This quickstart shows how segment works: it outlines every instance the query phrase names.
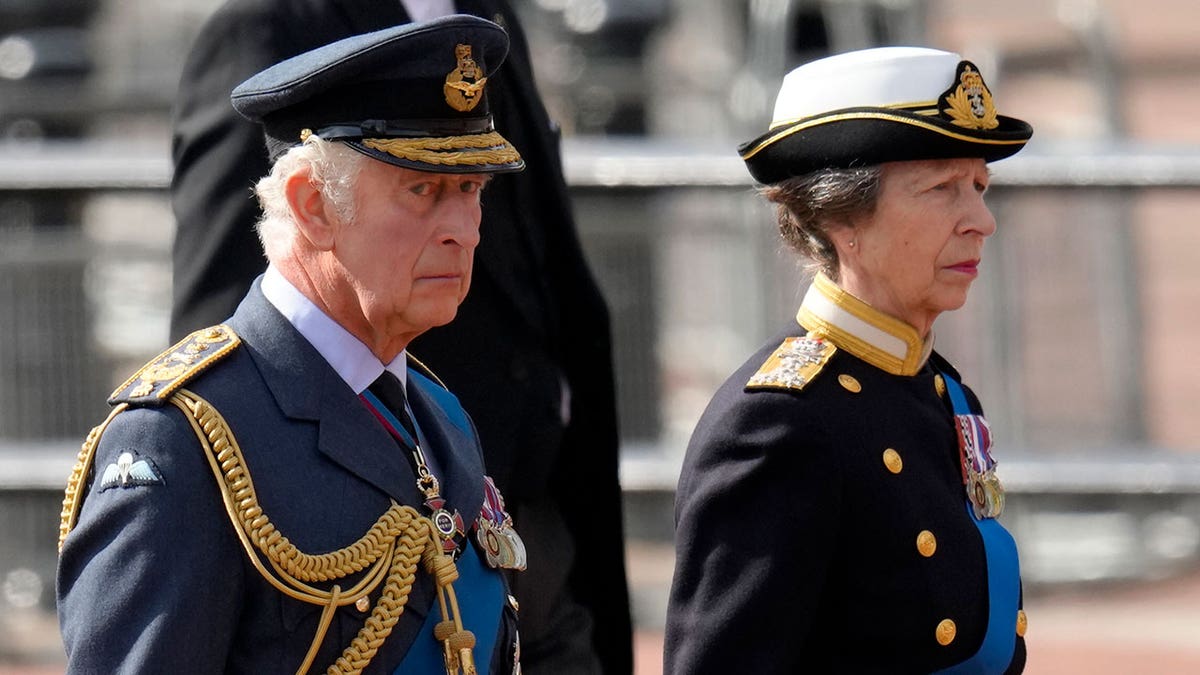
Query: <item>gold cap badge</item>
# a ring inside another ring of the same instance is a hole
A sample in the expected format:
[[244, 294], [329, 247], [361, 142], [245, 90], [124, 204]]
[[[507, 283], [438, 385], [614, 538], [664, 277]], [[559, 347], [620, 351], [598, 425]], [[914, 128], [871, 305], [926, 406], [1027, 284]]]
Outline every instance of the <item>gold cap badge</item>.
[[444, 94], [447, 103], [456, 110], [466, 112], [475, 108], [483, 98], [483, 89], [488, 78], [483, 76], [483, 72], [472, 58], [472, 49], [470, 45], [458, 44], [455, 48], [457, 63], [456, 68], [447, 74], [444, 86]]
[[956, 83], [952, 88], [943, 93], [939, 111], [946, 116], [957, 126], [972, 129], [995, 129], [999, 124], [992, 96], [986, 85], [977, 67], [969, 61], [961, 61], [957, 67]]

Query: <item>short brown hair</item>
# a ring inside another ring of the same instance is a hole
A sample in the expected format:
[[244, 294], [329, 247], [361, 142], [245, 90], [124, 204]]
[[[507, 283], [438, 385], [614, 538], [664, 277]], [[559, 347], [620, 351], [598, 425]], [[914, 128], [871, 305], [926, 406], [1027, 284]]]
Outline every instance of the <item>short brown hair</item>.
[[852, 217], [873, 213], [879, 192], [882, 170], [879, 165], [848, 169], [825, 169], [794, 177], [761, 187], [758, 193], [775, 205], [779, 230], [784, 241], [794, 250], [811, 260], [816, 268], [834, 280], [838, 280], [838, 255], [827, 233], [832, 226], [847, 225]]

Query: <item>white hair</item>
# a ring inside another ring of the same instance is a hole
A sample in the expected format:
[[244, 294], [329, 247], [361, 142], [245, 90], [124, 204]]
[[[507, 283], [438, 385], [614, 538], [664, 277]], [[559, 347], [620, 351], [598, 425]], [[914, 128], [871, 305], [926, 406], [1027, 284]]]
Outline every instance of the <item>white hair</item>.
[[256, 225], [256, 230], [268, 260], [275, 260], [291, 247], [296, 235], [296, 224], [288, 202], [285, 187], [288, 178], [302, 168], [308, 168], [311, 184], [318, 188], [343, 222], [352, 222], [356, 215], [354, 191], [358, 176], [366, 157], [342, 143], [331, 142], [312, 134], [300, 145], [290, 149], [275, 161], [269, 174], [258, 181], [254, 189], [263, 212]]

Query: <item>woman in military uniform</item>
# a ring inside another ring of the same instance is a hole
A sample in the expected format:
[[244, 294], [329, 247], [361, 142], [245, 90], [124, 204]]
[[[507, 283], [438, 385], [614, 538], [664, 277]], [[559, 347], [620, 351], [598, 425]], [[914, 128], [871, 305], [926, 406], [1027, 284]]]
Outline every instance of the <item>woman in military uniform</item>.
[[988, 162], [1014, 155], [1033, 133], [1026, 122], [1000, 115], [977, 67], [952, 52], [899, 46], [846, 53], [803, 65], [784, 78], [769, 131], [739, 149], [765, 198], [776, 205], [781, 235], [790, 246], [814, 262], [817, 272], [794, 321], [747, 361], [715, 395], [691, 438], [676, 494], [677, 558], [666, 627], [666, 673], [839, 673], [1020, 672], [1025, 664], [1024, 617], [1015, 544], [997, 521], [1004, 495], [994, 470], [988, 428], [978, 401], [949, 363], [934, 351], [932, 326], [939, 313], [961, 307], [978, 272], [984, 241], [997, 226], [983, 199], [989, 181]]

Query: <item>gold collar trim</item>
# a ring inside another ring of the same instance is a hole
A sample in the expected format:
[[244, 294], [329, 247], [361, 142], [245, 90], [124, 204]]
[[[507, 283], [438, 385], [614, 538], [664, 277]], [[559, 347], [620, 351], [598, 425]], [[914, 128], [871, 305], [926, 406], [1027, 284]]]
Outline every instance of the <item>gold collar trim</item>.
[[799, 324], [811, 333], [819, 333], [842, 349], [890, 374], [912, 376], [922, 368], [932, 351], [933, 339], [923, 341], [912, 326], [880, 311], [839, 287], [824, 274], [818, 274], [807, 292], [796, 317]]

